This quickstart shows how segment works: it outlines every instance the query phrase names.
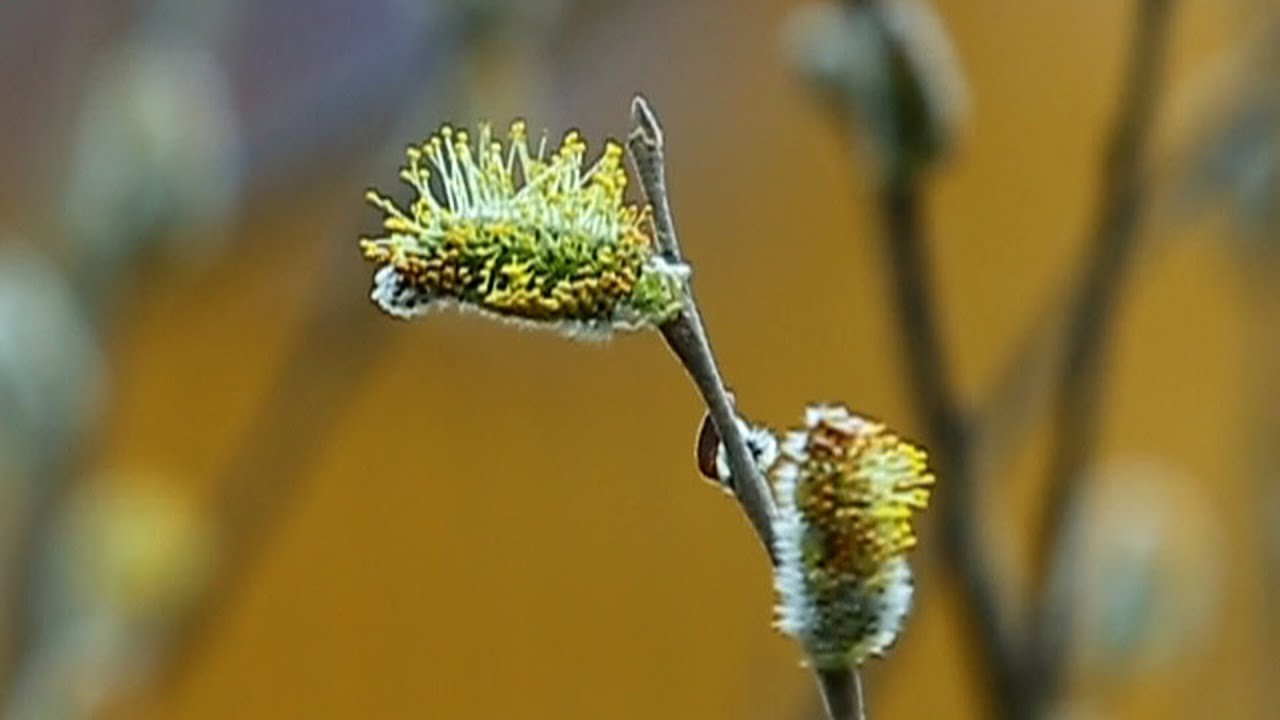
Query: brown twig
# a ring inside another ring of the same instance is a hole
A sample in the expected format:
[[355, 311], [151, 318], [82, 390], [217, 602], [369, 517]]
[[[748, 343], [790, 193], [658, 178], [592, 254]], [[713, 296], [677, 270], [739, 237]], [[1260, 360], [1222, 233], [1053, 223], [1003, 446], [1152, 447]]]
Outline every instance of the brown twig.
[[[734, 483], [734, 494], [771, 557], [773, 553], [773, 500], [760, 470], [756, 467], [738, 423], [732, 400], [724, 385], [691, 289], [687, 287], [685, 307], [676, 317], [660, 328], [664, 339], [680, 360], [704, 399], [716, 430], [723, 442]], [[663, 134], [655, 114], [643, 98], [637, 96], [632, 105], [633, 127], [628, 143], [645, 194], [653, 210], [656, 241], [667, 262], [683, 265], [665, 181], [665, 154]]]
[[[679, 315], [661, 328], [664, 339], [680, 360], [704, 399], [712, 422], [725, 448], [734, 494], [772, 560], [774, 556], [772, 519], [775, 513], [773, 498], [760, 471], [756, 466], [737, 421], [732, 399], [724, 385], [691, 289], [687, 286], [685, 308]], [[653, 210], [656, 240], [667, 262], [683, 264], [666, 186], [664, 137], [656, 115], [643, 97], [637, 96], [632, 105], [633, 129], [628, 138], [628, 144], [644, 192]], [[863, 720], [865, 716], [860, 682], [855, 668], [844, 671], [817, 671], [818, 685], [831, 720]]]
[[1143, 176], [1147, 136], [1153, 121], [1168, 42], [1173, 0], [1138, 0], [1130, 64], [1104, 173], [1101, 208], [1095, 227], [1093, 244], [1067, 324], [1062, 364], [1054, 395], [1054, 436], [1043, 522], [1035, 546], [1037, 596], [1029, 653], [1031, 683], [1042, 704], [1054, 696], [1062, 681], [1066, 641], [1069, 634], [1069, 594], [1075, 574], [1073, 530], [1080, 504], [1081, 476], [1096, 451], [1104, 369], [1116, 306], [1135, 257], [1136, 240], [1146, 197]]
[[865, 707], [860, 679], [856, 671], [845, 669], [820, 669], [815, 672], [827, 717], [833, 720], [866, 720]]

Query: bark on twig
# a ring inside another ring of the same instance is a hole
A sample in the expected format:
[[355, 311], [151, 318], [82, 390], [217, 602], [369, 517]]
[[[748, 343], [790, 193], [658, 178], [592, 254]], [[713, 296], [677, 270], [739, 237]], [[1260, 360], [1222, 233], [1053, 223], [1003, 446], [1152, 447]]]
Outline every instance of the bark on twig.
[[827, 716], [832, 720], [866, 720], [861, 684], [857, 671], [824, 669], [815, 671]]
[[[686, 282], [686, 306], [679, 315], [660, 328], [665, 340], [680, 360], [704, 399], [716, 429], [723, 443], [734, 482], [734, 494], [771, 557], [773, 553], [773, 499], [760, 471], [756, 466], [737, 422], [733, 404], [720, 375], [692, 290]], [[655, 115], [643, 97], [636, 97], [632, 109], [634, 129], [627, 140], [643, 190], [653, 210], [655, 233], [659, 249], [669, 263], [683, 264], [665, 182], [665, 154], [663, 133]]]
[[[732, 399], [724, 385], [691, 289], [687, 284], [685, 309], [674, 319], [661, 328], [663, 337], [684, 366], [706, 403], [711, 420], [725, 448], [735, 496], [772, 559], [774, 555], [772, 520], [775, 512], [773, 498], [760, 471], [756, 466], [737, 421]], [[636, 97], [632, 109], [634, 128], [627, 140], [643, 190], [653, 210], [656, 240], [666, 261], [683, 264], [665, 182], [665, 150], [661, 127], [653, 110], [642, 97]], [[855, 669], [840, 672], [817, 671], [818, 685], [831, 720], [865, 720], [860, 683]]]

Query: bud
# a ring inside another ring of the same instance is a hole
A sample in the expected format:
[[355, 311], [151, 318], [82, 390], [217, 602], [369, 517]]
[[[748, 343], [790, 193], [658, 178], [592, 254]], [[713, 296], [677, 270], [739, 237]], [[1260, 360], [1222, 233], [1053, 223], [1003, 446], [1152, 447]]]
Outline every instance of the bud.
[[1191, 83], [1173, 117], [1183, 118], [1185, 127], [1175, 129], [1177, 149], [1165, 201], [1167, 222], [1180, 228], [1188, 218], [1217, 207], [1227, 209], [1240, 256], [1254, 268], [1268, 268], [1268, 263], [1257, 261], [1279, 257], [1280, 199], [1280, 88], [1275, 80], [1280, 70], [1280, 13], [1260, 22], [1251, 35], [1223, 53], [1224, 57]]
[[135, 39], [102, 62], [92, 75], [76, 125], [64, 209], [68, 237], [98, 273], [116, 271], [140, 253], [156, 249], [194, 253], [186, 257], [204, 258], [223, 234], [219, 230], [236, 209], [239, 200], [244, 149], [230, 81], [224, 68], [198, 38], [174, 29]]
[[802, 643], [816, 668], [841, 668], [856, 665], [872, 655], [884, 655], [898, 636], [912, 599], [913, 581], [905, 554], [918, 543], [912, 524], [915, 514], [927, 507], [934, 478], [927, 468], [925, 452], [888, 431], [883, 425], [852, 414], [844, 406], [820, 405], [808, 409], [805, 427], [786, 434], [779, 458], [771, 470], [779, 512], [775, 521], [775, 586], [779, 594], [776, 626]]
[[123, 693], [145, 683], [157, 669], [167, 644], [212, 578], [216, 551], [210, 518], [198, 508], [192, 495], [172, 487], [173, 480], [128, 475], [97, 478], [72, 490], [54, 522], [47, 544], [41, 550], [30, 642], [2, 712], [6, 718], [94, 718]]
[[940, 18], [929, 4], [912, 0], [888, 0], [857, 4], [815, 3], [800, 7], [789, 21], [788, 44], [799, 68], [822, 91], [857, 118], [871, 152], [886, 173], [927, 164], [937, 159], [952, 145], [967, 111], [968, 93], [955, 50]]
[[1095, 469], [1086, 478], [1080, 510], [1070, 521], [1070, 566], [1055, 581], [1064, 582], [1071, 609], [1070, 648], [1078, 673], [1085, 677], [1134, 679], [1159, 676], [1194, 662], [1214, 638], [1222, 617], [1225, 568], [1229, 567], [1221, 520], [1227, 515], [1211, 501], [1205, 480], [1159, 460], [1137, 457], [1114, 461]]
[[[88, 320], [84, 317], [76, 297], [76, 290], [55, 266], [21, 241], [0, 236], [0, 432], [15, 452], [24, 454], [58, 446], [85, 428], [94, 417], [103, 389], [102, 359]], [[22, 467], [27, 461], [11, 457], [6, 460]]]

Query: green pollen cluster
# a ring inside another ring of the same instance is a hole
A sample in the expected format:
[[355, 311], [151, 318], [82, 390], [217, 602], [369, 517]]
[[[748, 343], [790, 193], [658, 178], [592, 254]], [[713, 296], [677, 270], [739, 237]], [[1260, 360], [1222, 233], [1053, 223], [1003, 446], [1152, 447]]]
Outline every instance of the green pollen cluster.
[[492, 140], [485, 126], [474, 151], [466, 133], [445, 129], [408, 153], [409, 161], [400, 176], [418, 193], [407, 211], [373, 190], [366, 197], [385, 213], [383, 236], [361, 240], [361, 250], [369, 261], [394, 269], [398, 291], [410, 293], [424, 307], [439, 301], [473, 307], [513, 319], [599, 329], [640, 327], [665, 323], [682, 308], [684, 270], [658, 259], [650, 236], [648, 211], [622, 203], [626, 179], [620, 146], [611, 142], [594, 165], [584, 170], [585, 145], [576, 132], [568, 134], [559, 149], [548, 158], [530, 153], [521, 122], [512, 126], [507, 148]]

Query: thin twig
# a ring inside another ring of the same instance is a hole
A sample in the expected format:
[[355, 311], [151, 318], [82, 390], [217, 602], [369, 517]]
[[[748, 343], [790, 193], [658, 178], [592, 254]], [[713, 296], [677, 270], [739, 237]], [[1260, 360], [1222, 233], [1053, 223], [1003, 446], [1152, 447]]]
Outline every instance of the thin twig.
[[[733, 402], [723, 383], [691, 287], [686, 286], [685, 310], [661, 328], [663, 337], [684, 366], [706, 403], [711, 420], [725, 448], [735, 495], [771, 559], [775, 560], [772, 521], [775, 511], [773, 499], [760, 471], [756, 466], [738, 424]], [[656, 115], [643, 97], [637, 96], [632, 105], [633, 127], [628, 143], [643, 190], [653, 210], [656, 239], [660, 250], [669, 262], [683, 264], [666, 186], [664, 137]], [[831, 720], [863, 720], [865, 716], [860, 682], [855, 668], [841, 673], [817, 672], [818, 684]]]
[[[665, 340], [680, 360], [704, 399], [715, 427], [725, 447], [728, 463], [734, 482], [734, 493], [760, 539], [773, 558], [773, 500], [761, 472], [756, 466], [739, 426], [733, 404], [723, 382], [691, 289], [686, 286], [685, 308], [673, 319], [660, 328]], [[643, 98], [637, 96], [632, 104], [633, 127], [628, 143], [645, 194], [653, 210], [656, 241], [666, 260], [675, 264], [685, 264], [679, 248], [665, 180], [665, 155], [663, 134], [655, 114]]]
[[815, 673], [827, 715], [832, 720], [866, 720], [865, 707], [860, 679], [856, 671], [848, 669], [817, 669]]
[[1082, 473], [1095, 453], [1104, 369], [1117, 302], [1133, 264], [1139, 226], [1146, 198], [1143, 174], [1147, 139], [1153, 120], [1168, 42], [1173, 0], [1140, 0], [1137, 7], [1130, 64], [1104, 174], [1102, 201], [1089, 258], [1067, 328], [1062, 368], [1055, 390], [1055, 432], [1043, 522], [1035, 546], [1038, 596], [1030, 649], [1032, 683], [1042, 703], [1053, 697], [1062, 681], [1066, 641], [1069, 634], [1069, 595], [1075, 574], [1073, 528], [1079, 508]]

